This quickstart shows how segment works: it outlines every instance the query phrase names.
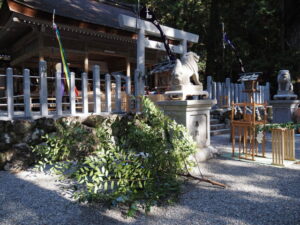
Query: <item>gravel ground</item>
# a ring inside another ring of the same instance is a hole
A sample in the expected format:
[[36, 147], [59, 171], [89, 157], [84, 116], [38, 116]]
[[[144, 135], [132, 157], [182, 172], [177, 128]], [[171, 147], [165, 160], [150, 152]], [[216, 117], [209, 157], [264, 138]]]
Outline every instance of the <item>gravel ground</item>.
[[[208, 184], [191, 181], [185, 184], [180, 200], [176, 205], [165, 207], [154, 207], [148, 216], [141, 214], [136, 218], [125, 218], [119, 209], [108, 209], [101, 206], [80, 204], [71, 199], [70, 185], [57, 180], [56, 176], [29, 170], [16, 174], [12, 174], [2, 171], [0, 173], [0, 225], [66, 225], [119, 224], [167, 224], [171, 225], [196, 224], [233, 224], [274, 225], [295, 224], [300, 225], [300, 163], [289, 168], [281, 168], [262, 165], [254, 163], [221, 158], [217, 158], [201, 164], [202, 172], [210, 179], [224, 183], [229, 186], [225, 189], [219, 188]], [[212, 137], [212, 143], [222, 149], [227, 146], [228, 136]], [[298, 156], [300, 150], [296, 144]]]

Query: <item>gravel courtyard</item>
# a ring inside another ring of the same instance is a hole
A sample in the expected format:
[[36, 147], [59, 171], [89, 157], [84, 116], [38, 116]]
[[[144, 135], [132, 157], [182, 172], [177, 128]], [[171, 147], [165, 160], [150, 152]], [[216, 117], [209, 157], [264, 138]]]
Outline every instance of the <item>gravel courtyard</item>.
[[[269, 225], [300, 224], [300, 164], [295, 164], [287, 168], [281, 168], [262, 165], [256, 163], [240, 161], [220, 157], [201, 164], [203, 174], [213, 180], [224, 183], [229, 186], [224, 189], [204, 183], [199, 183], [195, 181], [190, 181], [185, 184], [179, 203], [166, 208], [160, 207], [154, 207], [148, 216], [141, 214], [136, 218], [125, 218], [119, 209], [108, 209], [103, 206], [79, 204], [71, 199], [68, 185], [57, 180], [55, 176], [30, 170], [15, 174], [0, 171], [0, 225], [63, 225], [122, 224], [168, 224], [172, 225], [191, 224], [255, 224]], [[222, 137], [212, 137], [212, 143], [220, 143]], [[296, 144], [297, 154], [299, 156], [300, 146]], [[217, 147], [222, 148], [221, 143]]]

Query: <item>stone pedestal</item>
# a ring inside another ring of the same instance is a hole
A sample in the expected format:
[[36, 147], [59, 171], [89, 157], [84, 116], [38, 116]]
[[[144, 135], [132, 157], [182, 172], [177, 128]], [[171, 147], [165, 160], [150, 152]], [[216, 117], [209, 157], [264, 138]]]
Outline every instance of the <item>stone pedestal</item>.
[[187, 127], [188, 132], [190, 133], [196, 142], [199, 148], [208, 147], [210, 144], [210, 110], [212, 105], [216, 104], [216, 100], [206, 99], [208, 100], [193, 100], [171, 101], [165, 101], [157, 102], [158, 105], [165, 113], [167, 115], [173, 119], [178, 123], [182, 124]]
[[171, 98], [177, 98], [181, 100], [186, 100], [186, 97], [189, 96], [199, 96], [207, 98], [208, 96], [208, 92], [203, 90], [202, 84], [200, 85], [194, 85], [190, 84], [188, 85], [184, 85], [172, 86], [170, 91], [165, 92], [165, 95], [170, 97]]
[[294, 112], [298, 107], [300, 103], [300, 101], [298, 100], [272, 100], [274, 101], [270, 101], [270, 105], [272, 105], [273, 117], [273, 123], [283, 123], [292, 122], [292, 117]]

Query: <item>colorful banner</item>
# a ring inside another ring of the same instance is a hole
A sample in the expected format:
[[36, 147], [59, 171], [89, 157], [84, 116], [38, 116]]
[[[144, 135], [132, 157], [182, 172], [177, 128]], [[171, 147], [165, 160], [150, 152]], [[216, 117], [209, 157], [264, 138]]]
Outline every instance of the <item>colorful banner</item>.
[[[63, 72], [65, 77], [64, 78], [64, 84], [67, 85], [67, 90], [70, 90], [70, 71], [67, 62], [65, 52], [63, 48], [60, 34], [59, 30], [55, 22], [55, 9], [53, 12], [53, 28], [56, 34], [56, 37], [59, 45], [59, 49], [63, 66]], [[79, 95], [79, 93], [76, 87], [75, 88], [75, 92], [77, 98]]]

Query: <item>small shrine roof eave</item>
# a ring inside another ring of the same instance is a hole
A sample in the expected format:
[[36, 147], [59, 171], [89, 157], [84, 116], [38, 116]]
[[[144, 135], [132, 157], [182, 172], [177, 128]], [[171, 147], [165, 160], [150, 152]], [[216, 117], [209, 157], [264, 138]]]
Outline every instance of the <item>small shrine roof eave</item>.
[[167, 61], [159, 63], [155, 65], [154, 65], [153, 69], [149, 72], [150, 75], [158, 73], [168, 72], [172, 71], [175, 66], [175, 61]]
[[240, 78], [238, 80], [239, 82], [252, 81], [257, 81], [259, 77], [262, 73], [263, 72], [249, 72], [245, 73], [239, 74]]

